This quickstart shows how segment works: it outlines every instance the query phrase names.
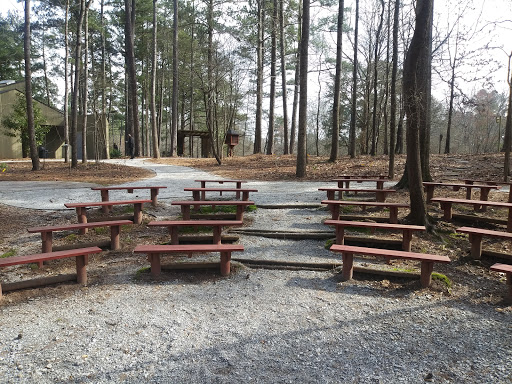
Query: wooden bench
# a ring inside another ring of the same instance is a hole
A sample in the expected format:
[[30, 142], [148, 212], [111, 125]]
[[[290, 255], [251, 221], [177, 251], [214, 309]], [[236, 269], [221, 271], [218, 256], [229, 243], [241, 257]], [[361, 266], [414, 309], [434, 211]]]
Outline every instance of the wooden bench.
[[387, 175], [356, 175], [351, 174], [347, 175], [338, 175], [337, 178], [348, 179], [389, 179], [389, 176]]
[[512, 233], [508, 232], [504, 232], [471, 227], [459, 227], [456, 231], [461, 233], [465, 233], [469, 235], [469, 240], [471, 244], [471, 257], [475, 259], [481, 258], [482, 250], [482, 240], [483, 236], [487, 236], [499, 238], [512, 240]]
[[111, 249], [116, 250], [120, 248], [120, 233], [122, 225], [131, 225], [134, 223], [129, 220], [117, 220], [113, 221], [109, 221], [86, 223], [71, 224], [51, 226], [37, 227], [27, 228], [28, 233], [41, 233], [42, 245], [42, 252], [45, 253], [52, 251], [53, 232], [62, 231], [77, 230], [78, 228], [80, 234], [85, 234], [89, 228], [106, 227], [110, 227], [111, 243]]
[[389, 180], [382, 178], [336, 178], [331, 181], [337, 182], [338, 188], [350, 188], [350, 183], [353, 182], [361, 183], [366, 182], [375, 182], [376, 184], [376, 189], [384, 189], [384, 182]]
[[254, 205], [254, 201], [241, 201], [237, 200], [233, 201], [225, 201], [221, 200], [217, 201], [195, 201], [187, 200], [185, 201], [172, 201], [170, 205], [177, 205], [181, 206], [182, 216], [183, 220], [190, 220], [190, 207], [212, 206], [213, 210], [217, 206], [236, 206], [236, 220], [243, 221], [243, 214], [246, 206]]
[[452, 218], [452, 204], [463, 204], [472, 205], [477, 207], [482, 206], [489, 206], [497, 208], [508, 208], [507, 231], [512, 233], [512, 203], [504, 202], [483, 201], [479, 200], [456, 199], [446, 198], [434, 198], [430, 201], [435, 202], [439, 202], [442, 210], [443, 210], [443, 218], [449, 222]]
[[135, 253], [143, 253], [147, 254], [151, 265], [151, 272], [154, 277], [158, 276], [161, 271], [160, 255], [165, 254], [186, 253], [184, 254], [201, 253], [206, 253], [219, 252], [221, 260], [220, 263], [220, 271], [222, 276], [227, 276], [230, 272], [230, 268], [231, 252], [244, 251], [244, 247], [242, 245], [234, 244], [192, 244], [190, 245], [138, 245], [134, 250]]
[[373, 206], [385, 208], [389, 208], [390, 217], [389, 221], [393, 224], [398, 224], [398, 208], [410, 208], [409, 204], [402, 203], [380, 202], [370, 202], [354, 201], [332, 200], [324, 200], [320, 203], [328, 206], [332, 214], [332, 219], [337, 221], [340, 217], [340, 206], [344, 205], [347, 206], [360, 206], [364, 209], [369, 206]]
[[393, 193], [397, 190], [389, 189], [362, 189], [340, 188], [332, 188], [326, 187], [328, 188], [318, 188], [319, 191], [326, 191], [328, 200], [335, 200], [335, 192], [339, 192], [341, 200], [344, 192], [365, 193], [376, 193], [376, 202], [384, 202], [386, 197], [388, 193]]
[[221, 235], [223, 227], [228, 226], [242, 226], [244, 221], [238, 220], [184, 220], [180, 221], [176, 220], [177, 221], [153, 221], [148, 223], [148, 226], [159, 226], [168, 227], [169, 232], [171, 236], [171, 244], [179, 244], [179, 228], [186, 226], [205, 226], [212, 227], [213, 233], [213, 244], [221, 244]]
[[[4, 267], [24, 264], [37, 263], [42, 263], [49, 260], [59, 259], [71, 257], [75, 257], [76, 259], [77, 282], [80, 284], [87, 285], [87, 275], [86, 266], [88, 263], [88, 256], [103, 251], [97, 247], [88, 247], [86, 248], [82, 248], [63, 251], [52, 252], [20, 256], [16, 256], [0, 259], [0, 267]], [[0, 298], [2, 295], [2, 287], [0, 283]]]
[[501, 187], [495, 185], [473, 184], [454, 183], [436, 182], [423, 182], [423, 186], [426, 192], [426, 199], [428, 204], [431, 201], [434, 195], [434, 191], [435, 187], [446, 187], [451, 188], [455, 191], [459, 191], [461, 187], [466, 189], [466, 199], [470, 200], [472, 195], [472, 188], [480, 189], [480, 200], [487, 201], [490, 190], [495, 189], [500, 189]]
[[220, 192], [221, 197], [224, 192], [235, 192], [237, 197], [240, 198], [240, 194], [242, 194], [242, 200], [246, 201], [249, 200], [249, 192], [258, 192], [258, 189], [229, 188], [196, 188], [192, 187], [190, 188], [184, 188], [184, 191], [188, 192], [192, 192], [193, 196], [193, 199], [197, 201], [202, 200], [206, 200], [205, 195], [206, 192]]
[[425, 226], [398, 224], [353, 221], [337, 220], [327, 220], [323, 223], [326, 225], [335, 225], [336, 240], [336, 244], [344, 245], [344, 236], [345, 228], [350, 227], [369, 228], [373, 230], [377, 229], [400, 230], [403, 232], [403, 238], [402, 247], [404, 251], [410, 252], [411, 250], [412, 233], [416, 231], [424, 231], [426, 230]]
[[479, 184], [485, 184], [494, 186], [501, 185], [508, 185], [509, 187], [509, 195], [508, 202], [512, 202], [512, 182], [494, 181], [485, 180], [481, 180], [463, 179], [464, 183], [472, 185], [476, 183]]
[[86, 212], [87, 208], [92, 207], [98, 207], [118, 205], [134, 205], [134, 216], [133, 223], [138, 224], [142, 224], [142, 208], [144, 203], [149, 203], [153, 200], [145, 199], [147, 200], [130, 200], [116, 201], [96, 202], [74, 203], [69, 203], [63, 204], [68, 208], [75, 208], [77, 215], [79, 223], [87, 223], [87, 219]]
[[[129, 193], [133, 193], [135, 189], [136, 190], [144, 190], [149, 189], [150, 191], [151, 201], [153, 206], [157, 206], [157, 197], [160, 189], [167, 188], [166, 186], [143, 186], [123, 187], [119, 186], [117, 187], [94, 187], [90, 189], [95, 190], [100, 190], [102, 202], [109, 201], [109, 191], [116, 190], [125, 190]], [[103, 212], [107, 213], [110, 210], [112, 210], [112, 206], [106, 205], [102, 207]]]
[[490, 267], [491, 270], [497, 272], [505, 273], [506, 275], [506, 283], [508, 287], [508, 292], [506, 297], [506, 301], [510, 303], [512, 303], [512, 265], [496, 263]]
[[[206, 188], [206, 183], [213, 183], [222, 184], [220, 185], [227, 183], [234, 183], [236, 188], [240, 189], [241, 187], [242, 189], [242, 183], [246, 183], [248, 181], [243, 180], [231, 179], [198, 179], [200, 180], [195, 180], [195, 182], [199, 182], [201, 186], [201, 188]], [[205, 192], [202, 192], [201, 200], [206, 200], [205, 197]], [[239, 199], [240, 197], [240, 193], [236, 191], [236, 198]]]
[[447, 256], [418, 253], [362, 247], [333, 244], [329, 250], [342, 253], [343, 264], [342, 267], [342, 276], [344, 280], [348, 280], [352, 279], [353, 273], [353, 258], [354, 254], [358, 254], [370, 256], [382, 256], [387, 258], [408, 259], [421, 261], [421, 272], [420, 279], [422, 287], [428, 287], [431, 283], [431, 274], [433, 270], [434, 262], [440, 262], [447, 263], [451, 261]]

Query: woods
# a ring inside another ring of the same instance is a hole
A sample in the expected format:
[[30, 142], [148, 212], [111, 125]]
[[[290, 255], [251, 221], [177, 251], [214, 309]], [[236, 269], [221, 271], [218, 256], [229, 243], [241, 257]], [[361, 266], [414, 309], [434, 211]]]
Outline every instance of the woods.
[[[220, 164], [228, 152], [223, 140], [230, 129], [242, 135], [234, 154], [264, 153], [270, 155], [298, 153], [297, 176], [306, 171], [307, 155], [329, 156], [331, 163], [346, 155], [354, 157], [360, 154], [389, 154], [389, 175], [394, 175], [393, 155], [407, 151], [404, 127], [408, 120], [403, 83], [405, 58], [409, 52], [420, 2], [404, 1], [324, 1], [312, 4], [285, 0], [237, 2], [206, 0], [117, 0], [108, 4], [101, 0], [40, 0], [27, 3], [35, 17], [32, 22], [30, 59], [33, 69], [31, 85], [34, 99], [64, 111], [66, 126], [63, 133], [64, 155], [75, 167], [79, 157], [87, 163], [87, 128], [105, 151], [96, 156], [108, 157], [113, 145], [123, 149], [129, 133], [135, 140], [135, 156], [177, 156], [178, 132], [187, 132], [182, 156], [200, 156], [205, 150], [198, 135], [207, 135], [208, 151]], [[505, 71], [508, 57], [493, 37], [497, 27], [484, 18], [478, 2], [466, 2], [463, 8], [454, 0], [432, 11], [431, 62], [432, 82], [436, 90], [428, 100], [431, 107], [424, 117], [427, 128], [420, 130], [423, 176], [428, 178], [428, 156], [429, 152], [460, 153], [486, 153], [504, 149], [508, 94], [491, 76], [497, 70]], [[27, 77], [19, 59], [23, 57], [24, 21], [16, 12], [1, 16], [0, 25], [4, 37], [0, 43], [0, 78], [22, 80]], [[108, 135], [101, 130], [102, 118], [108, 122]], [[469, 22], [462, 17], [475, 14]]]

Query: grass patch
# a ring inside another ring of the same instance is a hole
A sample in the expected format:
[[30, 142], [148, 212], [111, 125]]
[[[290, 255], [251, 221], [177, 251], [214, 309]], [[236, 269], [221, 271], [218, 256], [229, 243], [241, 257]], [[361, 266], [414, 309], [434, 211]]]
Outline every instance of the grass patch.
[[6, 252], [1, 255], [0, 254], [0, 258], [6, 258], [14, 256], [16, 253], [17, 252], [13, 249], [10, 249], [10, 250]]
[[326, 249], [330, 249], [330, 248], [334, 243], [335, 245], [336, 240], [334, 239], [328, 239], [325, 243], [324, 248]]
[[7, 171], [8, 169], [8, 165], [5, 163], [0, 163], [0, 173], [3, 173]]
[[396, 267], [392, 268], [392, 271], [401, 272], [411, 273], [415, 273], [416, 271], [415, 269], [411, 268], [399, 268]]
[[99, 235], [106, 234], [108, 231], [109, 230], [105, 227], [95, 227], [94, 229], [95, 233]]
[[151, 268], [152, 267], [143, 267], [139, 269], [138, 269], [135, 274], [135, 280], [139, 280], [141, 279], [143, 274], [146, 274], [150, 272]]
[[440, 281], [442, 283], [448, 288], [451, 288], [452, 284], [451, 280], [445, 275], [440, 273], [434, 272], [432, 272], [431, 277], [434, 280]]
[[123, 207], [122, 212], [122, 213], [127, 214], [132, 214], [134, 213], [134, 209], [133, 205], [127, 205]]
[[77, 241], [78, 237], [78, 235], [76, 234], [69, 234], [69, 235], [65, 237], [65, 240], [70, 242], [74, 242]]
[[211, 229], [211, 227], [205, 226], [180, 226], [179, 229], [179, 233], [186, 234], [196, 233], [200, 233], [209, 232]]

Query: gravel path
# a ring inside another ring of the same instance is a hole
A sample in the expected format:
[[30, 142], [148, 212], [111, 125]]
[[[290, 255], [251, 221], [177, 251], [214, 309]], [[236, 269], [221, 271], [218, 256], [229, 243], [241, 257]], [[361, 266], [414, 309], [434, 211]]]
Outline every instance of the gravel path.
[[[476, 304], [460, 295], [454, 297], [427, 289], [385, 289], [364, 279], [343, 283], [335, 272], [272, 270], [256, 270], [240, 267], [226, 279], [213, 272], [164, 272], [159, 280], [152, 280], [148, 274], [137, 275], [133, 264], [128, 268], [113, 256], [112, 262], [99, 266], [90, 265], [90, 286], [65, 285], [34, 290], [27, 300], [10, 302], [8, 293], [0, 307], [0, 383], [238, 383], [512, 383], [512, 312], [486, 304]], [[303, 261], [339, 261], [338, 257], [323, 249], [323, 241], [306, 240], [298, 241], [240, 236], [245, 248], [243, 258]], [[326, 229], [319, 223], [325, 212], [312, 209], [260, 209], [248, 215], [254, 229], [317, 230]], [[184, 185], [174, 181], [174, 189], [164, 192], [163, 207]], [[175, 170], [189, 186], [198, 174], [191, 177]], [[269, 201], [263, 192], [253, 195], [256, 201]], [[296, 190], [297, 201], [312, 201]], [[168, 182], [160, 173], [152, 184]], [[314, 189], [309, 183], [295, 183]], [[146, 266], [146, 262], [140, 257], [140, 266]]]

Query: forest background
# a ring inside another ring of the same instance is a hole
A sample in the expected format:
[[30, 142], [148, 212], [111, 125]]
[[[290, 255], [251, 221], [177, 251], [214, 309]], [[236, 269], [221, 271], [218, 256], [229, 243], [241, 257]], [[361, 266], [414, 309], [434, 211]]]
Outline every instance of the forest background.
[[[236, 130], [242, 136], [234, 154], [265, 153], [270, 154], [293, 153], [297, 147], [299, 86], [299, 46], [303, 21], [303, 2], [276, 0], [239, 2], [206, 0], [166, 1], [43, 0], [32, 2], [31, 49], [33, 97], [68, 113], [74, 109], [92, 116], [107, 115], [110, 129], [109, 147], [123, 147], [129, 132], [136, 138], [136, 151], [138, 156], [176, 156], [177, 130], [195, 130], [209, 132], [215, 157], [220, 161], [225, 154], [224, 137], [229, 130]], [[350, 152], [350, 125], [354, 122], [357, 154], [405, 153], [404, 113], [401, 95], [401, 69], [414, 29], [415, 1], [337, 1], [311, 2], [308, 72], [306, 151], [312, 155], [332, 155], [334, 145], [339, 150], [336, 157]], [[431, 108], [430, 146], [433, 153], [477, 153], [498, 152], [502, 146], [509, 86], [507, 68], [512, 32], [512, 3], [505, 1], [438, 1], [434, 4], [432, 54], [433, 94]], [[23, 3], [6, 0], [11, 10], [1, 16], [0, 79], [24, 80], [23, 53]], [[335, 90], [337, 34], [340, 24], [342, 37], [341, 84], [339, 94]], [[186, 144], [183, 156], [200, 155], [200, 143], [197, 137]], [[333, 101], [337, 93], [340, 97], [339, 122], [333, 125]], [[391, 113], [391, 89], [395, 82], [398, 107]], [[395, 60], [398, 69], [396, 79], [392, 82], [392, 68]], [[395, 42], [392, 35], [395, 24], [398, 31]], [[394, 44], [398, 55], [393, 59]]]

